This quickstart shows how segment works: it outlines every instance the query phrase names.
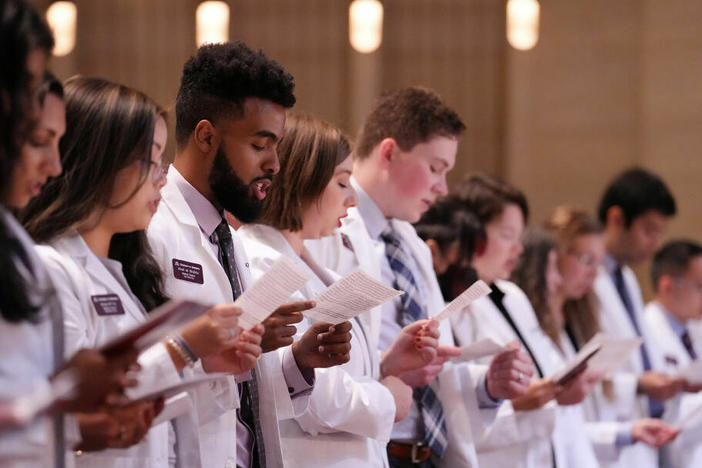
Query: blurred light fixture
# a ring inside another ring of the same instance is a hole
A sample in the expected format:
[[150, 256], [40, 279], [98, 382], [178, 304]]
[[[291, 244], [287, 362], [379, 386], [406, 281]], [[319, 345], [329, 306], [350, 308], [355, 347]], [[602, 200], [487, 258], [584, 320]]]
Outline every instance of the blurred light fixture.
[[539, 28], [540, 6], [537, 0], [508, 0], [507, 5], [507, 39], [511, 46], [519, 50], [528, 50], [533, 48], [538, 41], [539, 35]]
[[54, 37], [55, 43], [53, 51], [53, 55], [58, 56], [63, 56], [67, 55], [74, 49], [76, 40], [77, 7], [72, 1], [56, 1], [50, 5], [46, 12], [46, 18]]
[[371, 53], [378, 49], [382, 40], [383, 6], [379, 0], [355, 0], [350, 4], [349, 11], [349, 37], [351, 45], [355, 50], [361, 53]]
[[223, 1], [205, 1], [200, 3], [196, 10], [196, 43], [198, 47], [208, 43], [216, 43], [227, 42], [229, 39], [229, 20], [230, 12], [229, 5]]

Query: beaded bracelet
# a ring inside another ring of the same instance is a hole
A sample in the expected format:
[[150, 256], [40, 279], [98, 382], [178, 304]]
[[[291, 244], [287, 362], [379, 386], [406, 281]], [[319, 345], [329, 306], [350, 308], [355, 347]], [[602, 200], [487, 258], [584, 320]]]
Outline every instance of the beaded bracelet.
[[189, 356], [193, 362], [198, 362], [199, 358], [186, 341], [181, 335], [177, 334], [172, 336], [172, 337], [183, 349]]
[[173, 338], [167, 338], [167, 342], [170, 346], [183, 361], [187, 366], [192, 368], [194, 366], [195, 362], [180, 344]]

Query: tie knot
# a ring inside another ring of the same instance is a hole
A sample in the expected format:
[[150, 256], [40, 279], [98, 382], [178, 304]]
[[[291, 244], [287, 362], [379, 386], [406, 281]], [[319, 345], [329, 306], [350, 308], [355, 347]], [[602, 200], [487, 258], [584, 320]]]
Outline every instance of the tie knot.
[[400, 242], [397, 235], [393, 229], [391, 224], [388, 225], [382, 232], [380, 236], [384, 243], [391, 244], [396, 247], [400, 247]]
[[217, 243], [231, 241], [232, 238], [229, 226], [226, 219], [222, 218], [221, 222], [218, 225], [214, 232], [210, 237], [210, 242]]

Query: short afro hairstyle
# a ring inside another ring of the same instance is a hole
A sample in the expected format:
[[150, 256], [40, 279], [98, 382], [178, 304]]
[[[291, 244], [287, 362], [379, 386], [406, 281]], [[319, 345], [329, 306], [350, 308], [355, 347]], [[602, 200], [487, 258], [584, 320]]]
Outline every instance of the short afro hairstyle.
[[295, 104], [294, 87], [294, 79], [281, 65], [269, 58], [260, 50], [253, 50], [241, 41], [205, 45], [199, 48], [195, 56], [190, 58], [185, 64], [176, 100], [176, 139], [178, 147], [183, 148], [199, 121], [204, 120], [215, 121], [224, 115], [237, 116], [243, 115], [245, 99], [252, 96], [270, 101], [289, 109]]
[[598, 219], [605, 226], [607, 221], [607, 213], [611, 207], [618, 206], [622, 210], [626, 227], [629, 228], [634, 220], [650, 211], [655, 211], [669, 218], [676, 214], [676, 202], [671, 192], [660, 177], [642, 168], [631, 168], [618, 175], [609, 185], [602, 196], [598, 210]]
[[378, 144], [385, 138], [393, 138], [403, 151], [409, 151], [418, 144], [427, 142], [437, 136], [456, 138], [462, 134], [466, 127], [457, 113], [443, 102], [440, 96], [431, 89], [417, 86], [413, 86], [397, 90], [383, 95], [377, 102], [361, 128], [354, 153], [354, 157], [359, 160], [365, 159]]

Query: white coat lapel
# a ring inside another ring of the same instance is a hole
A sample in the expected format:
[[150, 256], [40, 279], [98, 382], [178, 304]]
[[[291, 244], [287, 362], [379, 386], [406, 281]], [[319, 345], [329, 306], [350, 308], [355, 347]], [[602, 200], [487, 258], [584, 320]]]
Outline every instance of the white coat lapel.
[[[60, 252], [69, 256], [79, 265], [83, 268], [86, 273], [90, 278], [91, 282], [97, 285], [101, 285], [107, 292], [107, 294], [117, 294], [125, 313], [129, 315], [138, 323], [145, 320], [145, 311], [139, 304], [135, 303], [129, 290], [127, 289], [128, 285], [124, 285], [114, 277], [113, 273], [109, 270], [91, 250], [80, 235], [74, 234], [62, 238], [53, 243], [54, 247]], [[91, 302], [91, 306], [95, 307]]]
[[[192, 240], [189, 244], [196, 249], [195, 258], [185, 259], [179, 259], [196, 263], [205, 263], [211, 268], [207, 269], [215, 276], [218, 287], [221, 291], [230, 291], [227, 295], [228, 300], [232, 300], [231, 287], [229, 280], [225, 272], [214, 253], [211, 243], [201, 230], [193, 213], [178, 188], [171, 171], [169, 171], [168, 181], [161, 191], [163, 204], [170, 210], [176, 220], [184, 227], [183, 231], [188, 232]], [[245, 281], [250, 281], [250, 274], [241, 274], [242, 288]], [[243, 257], [244, 264], [248, 262], [245, 255], [237, 256], [237, 263], [241, 262], [239, 257]], [[237, 266], [240, 273], [249, 269]], [[244, 251], [239, 242], [238, 247], [240, 251]], [[235, 254], [237, 250], [237, 241], [235, 241]], [[204, 271], [205, 265], [202, 265]]]

